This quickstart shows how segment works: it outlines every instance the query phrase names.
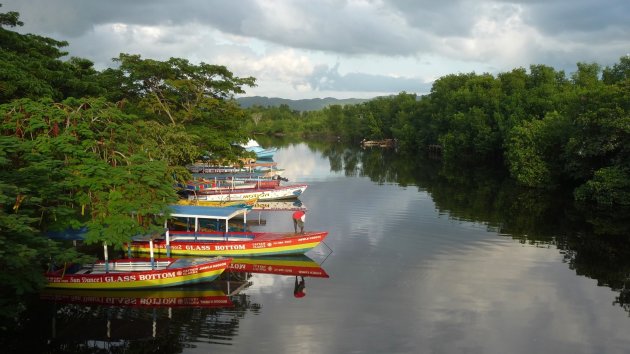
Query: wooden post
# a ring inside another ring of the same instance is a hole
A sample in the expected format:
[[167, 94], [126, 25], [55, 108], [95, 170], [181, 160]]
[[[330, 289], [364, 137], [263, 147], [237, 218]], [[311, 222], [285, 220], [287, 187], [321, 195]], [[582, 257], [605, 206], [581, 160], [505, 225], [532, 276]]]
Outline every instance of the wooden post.
[[171, 256], [170, 238], [170, 231], [167, 229], [166, 228], [165, 235], [166, 241], [166, 245], [167, 257], [170, 258]]
[[149, 241], [150, 247], [150, 255], [151, 269], [154, 270], [155, 268], [154, 252], [153, 245], [153, 241], [152, 237]]
[[104, 251], [104, 255], [105, 269], [105, 273], [108, 273], [109, 268], [108, 265], [108, 250], [106, 242], [103, 243]]

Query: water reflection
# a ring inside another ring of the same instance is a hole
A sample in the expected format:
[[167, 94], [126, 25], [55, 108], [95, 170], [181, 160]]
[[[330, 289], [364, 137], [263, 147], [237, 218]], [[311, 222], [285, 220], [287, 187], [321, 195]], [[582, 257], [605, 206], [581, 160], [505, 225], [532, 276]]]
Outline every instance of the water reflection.
[[[101, 342], [109, 315], [110, 325], [143, 327], [135, 340], [112, 340], [119, 351], [257, 353], [309, 352], [326, 353], [465, 353], [625, 353], [628, 349], [630, 249], [628, 211], [609, 212], [574, 204], [570, 195], [519, 189], [495, 171], [444, 167], [436, 160], [396, 154], [391, 151], [317, 142], [282, 146], [277, 155], [292, 182], [307, 181], [310, 187], [302, 197], [309, 210], [306, 228], [331, 230], [326, 242], [335, 251], [327, 258], [329, 250], [322, 246], [309, 252], [307, 259], [242, 259], [215, 284], [231, 302], [230, 308], [181, 307], [169, 308], [56, 303], [57, 311], [38, 303], [29, 308], [26, 321], [21, 322], [22, 339], [7, 352], [88, 352], [85, 332], [70, 319], [97, 320]], [[290, 211], [268, 209], [251, 212], [251, 227], [292, 232]], [[58, 313], [56, 328], [59, 336], [62, 325], [69, 325], [67, 338], [51, 340], [51, 313]], [[296, 282], [304, 276], [306, 297], [295, 298]]]
[[235, 257], [229, 268], [221, 276], [215, 283], [220, 285], [229, 295], [235, 295], [248, 288], [253, 284], [251, 279], [254, 274], [263, 274], [268, 275], [298, 277], [302, 278], [306, 277], [329, 278], [329, 276], [319, 263], [305, 255], [296, 255], [292, 256], [244, 257]]
[[42, 313], [48, 316], [43, 322], [49, 324], [45, 333], [49, 334], [35, 351], [60, 352], [134, 351], [134, 348], [142, 348], [146, 353], [160, 350], [175, 351], [180, 350], [184, 345], [181, 340], [182, 336], [202, 338], [206, 340], [219, 342], [237, 334], [238, 319], [243, 316], [247, 309], [237, 307], [221, 289], [210, 286], [158, 290], [132, 291], [46, 290], [41, 294], [42, 306], [48, 310]]
[[233, 306], [230, 300], [223, 290], [209, 286], [204, 287], [194, 286], [188, 287], [145, 290], [99, 290], [67, 289], [45, 289], [40, 295], [40, 299], [54, 303], [86, 305], [97, 305], [131, 307], [160, 308], [176, 308], [185, 307], [208, 308], [229, 308]]
[[110, 351], [131, 351], [140, 346], [144, 352], [178, 352], [188, 343], [192, 342], [230, 345], [231, 339], [238, 335], [239, 322], [250, 313], [259, 313], [263, 306], [252, 299], [247, 290], [253, 283], [252, 276], [256, 274], [303, 279], [310, 277], [330, 278], [319, 263], [304, 255], [299, 256], [235, 258], [229, 269], [212, 283], [198, 286], [154, 290], [110, 291], [47, 289], [40, 294], [42, 314], [46, 314], [46, 318], [39, 318], [48, 324], [43, 333], [49, 333], [38, 346], [33, 343], [31, 349], [40, 352], [45, 347], [47, 352], [97, 352], [104, 349]]
[[318, 152], [329, 161], [332, 171], [342, 172], [346, 176], [363, 176], [378, 184], [393, 183], [403, 186], [413, 186], [428, 193], [440, 213], [452, 219], [481, 223], [490, 231], [529, 244], [537, 244], [556, 247], [563, 256], [565, 263], [579, 275], [596, 279], [599, 286], [605, 286], [619, 293], [614, 303], [630, 313], [630, 209], [620, 208], [602, 210], [574, 203], [572, 196], [562, 191], [552, 192], [520, 188], [510, 181], [501, 169], [455, 167], [442, 165], [439, 160], [417, 156], [404, 156], [390, 149], [349, 147], [341, 144], [329, 145], [315, 142], [309, 144], [309, 148]]

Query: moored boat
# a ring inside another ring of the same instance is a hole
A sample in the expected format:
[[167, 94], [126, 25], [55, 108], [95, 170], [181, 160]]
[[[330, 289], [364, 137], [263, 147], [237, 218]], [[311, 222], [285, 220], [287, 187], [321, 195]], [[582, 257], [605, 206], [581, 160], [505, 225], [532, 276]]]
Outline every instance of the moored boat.
[[294, 200], [282, 200], [260, 201], [256, 201], [252, 206], [252, 211], [296, 211], [300, 210], [304, 211], [309, 209], [298, 199]]
[[264, 148], [258, 144], [254, 139], [250, 139], [247, 144], [241, 146], [247, 151], [255, 153], [258, 159], [272, 159], [274, 155], [278, 148]]
[[260, 201], [298, 198], [307, 188], [307, 184], [297, 184], [293, 185], [280, 186], [273, 188], [259, 188], [223, 191], [200, 191], [188, 196], [188, 200], [211, 201], [222, 201], [245, 200], [256, 199]]
[[179, 205], [200, 206], [213, 207], [231, 207], [248, 208], [252, 208], [258, 201], [257, 197], [249, 200], [218, 201], [207, 201], [196, 199], [181, 199], [176, 203]]
[[139, 289], [158, 288], [187, 285], [213, 281], [231, 264], [231, 258], [219, 257], [213, 258], [185, 258], [177, 259], [171, 258], [161, 259], [131, 258], [96, 262], [88, 265], [67, 264], [59, 269], [45, 273], [48, 288], [81, 289]]
[[[165, 234], [159, 237], [148, 240], [141, 238], [135, 238], [132, 242], [123, 244], [123, 249], [130, 252], [146, 253], [151, 251], [151, 246], [156, 254], [164, 254], [168, 257], [175, 255], [189, 256], [193, 255], [204, 256], [239, 256], [244, 257], [276, 255], [303, 254], [319, 245], [328, 235], [328, 231], [312, 231], [299, 234], [291, 232], [262, 232], [240, 231], [227, 231], [229, 219], [243, 216], [243, 224], [246, 225], [247, 221], [246, 215], [249, 210], [241, 208], [218, 208], [172, 205], [171, 217], [194, 219], [190, 224], [194, 226], [194, 231], [167, 230]], [[200, 220], [217, 220], [225, 222], [225, 231], [199, 231]]]
[[281, 179], [263, 178], [240, 178], [220, 179], [216, 177], [212, 179], [200, 178], [195, 180], [189, 181], [184, 184], [179, 184], [178, 187], [182, 190], [188, 192], [200, 192], [223, 191], [263, 188], [275, 188], [280, 186]]
[[268, 177], [279, 176], [285, 171], [282, 169], [275, 168], [276, 164], [275, 162], [270, 162], [264, 163], [253, 163], [245, 164], [242, 166], [223, 166], [204, 164], [195, 164], [186, 166], [189, 171], [194, 174], [208, 174], [220, 176], [239, 174], [250, 174]]
[[[169, 250], [173, 256], [186, 256], [190, 255], [207, 256], [213, 256], [217, 255], [249, 257], [254, 256], [303, 254], [319, 245], [329, 233], [325, 231], [314, 231], [297, 234], [290, 232], [239, 232], [235, 231], [225, 232], [169, 232], [168, 242], [166, 238], [154, 239], [154, 253], [159, 254], [168, 254]], [[145, 240], [136, 240], [124, 245], [123, 249], [133, 252], [148, 253], [150, 248]]]
[[281, 174], [285, 171], [281, 169], [275, 169], [272, 171], [252, 171], [228, 173], [213, 173], [193, 172], [192, 174], [193, 178], [200, 179], [216, 179], [220, 180], [239, 179], [282, 179]]

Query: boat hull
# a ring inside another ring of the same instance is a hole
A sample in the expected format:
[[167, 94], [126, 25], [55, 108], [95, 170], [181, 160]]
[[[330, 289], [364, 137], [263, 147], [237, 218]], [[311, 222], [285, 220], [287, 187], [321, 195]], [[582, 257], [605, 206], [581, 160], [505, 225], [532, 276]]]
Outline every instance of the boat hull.
[[297, 198], [306, 190], [307, 186], [306, 184], [301, 184], [299, 185], [283, 186], [275, 188], [265, 189], [257, 189], [237, 191], [225, 192], [224, 193], [218, 192], [207, 193], [200, 192], [196, 195], [191, 195], [188, 200], [211, 201], [220, 201], [249, 200], [256, 199], [260, 201], [265, 200], [276, 200]]
[[[287, 233], [278, 233], [216, 232], [182, 232], [172, 231], [170, 235], [170, 255], [175, 256], [229, 256], [246, 257], [276, 255], [283, 255], [302, 254], [318, 246], [327, 236], [329, 232], [307, 232], [303, 234]], [[151, 252], [147, 241], [134, 241], [129, 244], [122, 245], [125, 251], [144, 253]], [[153, 249], [156, 254], [167, 255], [167, 247], [166, 240], [154, 240]], [[226, 241], [218, 240], [208, 240], [208, 238], [221, 238], [226, 235], [235, 237], [253, 235], [253, 238]], [[184, 237], [187, 239], [178, 239], [178, 237]]]
[[[155, 270], [137, 270], [118, 271], [76, 274], [67, 274], [64, 269], [45, 274], [48, 288], [69, 289], [143, 289], [171, 287], [210, 282], [215, 279], [228, 268], [231, 261], [229, 257], [215, 260], [186, 260], [187, 266], [175, 267], [176, 261], [185, 261], [181, 260], [171, 260], [173, 267]], [[124, 263], [124, 261], [112, 261], [107, 264], [115, 269], [116, 265]], [[135, 262], [131, 259], [128, 263]]]

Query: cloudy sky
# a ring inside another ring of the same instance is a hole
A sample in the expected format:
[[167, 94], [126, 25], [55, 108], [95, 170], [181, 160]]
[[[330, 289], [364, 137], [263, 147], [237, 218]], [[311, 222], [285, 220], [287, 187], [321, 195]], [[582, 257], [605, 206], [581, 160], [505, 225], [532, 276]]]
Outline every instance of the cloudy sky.
[[257, 95], [295, 99], [323, 97], [350, 98], [365, 98], [402, 92], [427, 93], [435, 79], [451, 73], [474, 72], [495, 74], [534, 64], [544, 64], [569, 73], [575, 71], [577, 62], [595, 62], [604, 66], [612, 65], [630, 52], [630, 2], [626, 0], [407, 0], [392, 1], [376, 0], [122, 0], [0, 0], [3, 6], [0, 12], [18, 11], [25, 25], [16, 30], [68, 41], [70, 55], [91, 59], [99, 70], [115, 64], [110, 60], [120, 53], [139, 54], [145, 58], [165, 60], [171, 57], [187, 58], [192, 62], [224, 65], [239, 77], [254, 76], [258, 87], [248, 89], [246, 96]]

